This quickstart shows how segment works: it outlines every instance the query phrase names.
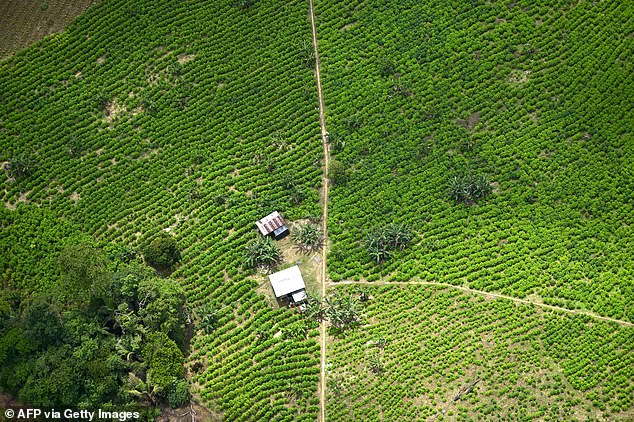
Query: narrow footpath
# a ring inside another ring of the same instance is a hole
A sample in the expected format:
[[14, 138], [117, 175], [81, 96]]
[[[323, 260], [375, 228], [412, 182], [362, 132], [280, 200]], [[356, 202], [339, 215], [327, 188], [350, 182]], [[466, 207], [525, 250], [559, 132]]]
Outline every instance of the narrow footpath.
[[[313, 0], [309, 0], [310, 6], [310, 14], [315, 61], [315, 74], [319, 104], [319, 114], [321, 135], [324, 153], [321, 200], [323, 209], [322, 214], [322, 227], [324, 239], [324, 244], [322, 248], [321, 275], [320, 273], [321, 296], [326, 297], [327, 277], [326, 259], [328, 240], [327, 224], [328, 208], [329, 181], [327, 176], [329, 168], [329, 152], [327, 134], [325, 123], [325, 108], [321, 83], [320, 66], [320, 61], [318, 47]], [[320, 415], [319, 420], [325, 422], [326, 418], [326, 323], [322, 321], [320, 327], [320, 386], [319, 390], [320, 400]]]
[[331, 285], [372, 285], [376, 286], [387, 285], [425, 285], [438, 286], [457, 289], [473, 294], [481, 295], [494, 298], [500, 298], [512, 301], [516, 303], [533, 305], [534, 306], [570, 314], [585, 315], [599, 320], [616, 323], [623, 326], [634, 327], [634, 323], [607, 317], [601, 316], [591, 312], [582, 310], [575, 310], [528, 300], [491, 292], [477, 290], [462, 286], [454, 285], [448, 283], [436, 282], [415, 281], [397, 282], [373, 281], [362, 281], [347, 280], [333, 283]]

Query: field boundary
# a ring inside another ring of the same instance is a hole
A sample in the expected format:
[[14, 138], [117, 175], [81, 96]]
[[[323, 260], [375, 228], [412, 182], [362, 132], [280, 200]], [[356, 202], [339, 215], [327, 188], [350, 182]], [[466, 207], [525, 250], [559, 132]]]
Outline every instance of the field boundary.
[[[318, 47], [313, 0], [309, 0], [312, 38], [315, 60], [315, 75], [319, 106], [319, 114], [321, 137], [324, 153], [324, 158], [322, 180], [322, 227], [324, 240], [322, 250], [321, 274], [320, 278], [321, 296], [326, 297], [327, 279], [327, 271], [326, 262], [328, 239], [327, 225], [328, 209], [328, 201], [329, 183], [328, 179], [329, 161], [329, 154], [327, 134], [325, 122], [325, 108], [320, 73], [320, 61]], [[326, 324], [324, 320], [320, 324], [320, 386], [319, 390], [320, 404], [320, 415], [319, 420], [325, 422], [326, 418], [326, 328]]]
[[365, 281], [345, 280], [331, 283], [332, 286], [341, 285], [372, 285], [379, 286], [392, 285], [396, 286], [409, 285], [425, 285], [447, 287], [461, 290], [468, 293], [491, 297], [504, 299], [512, 301], [516, 303], [526, 304], [570, 314], [585, 315], [599, 320], [616, 323], [623, 326], [634, 327], [634, 323], [608, 317], [601, 316], [588, 311], [569, 309], [553, 305], [546, 304], [529, 300], [496, 293], [477, 290], [462, 286], [439, 282], [419, 281], [398, 282], [374, 281]]

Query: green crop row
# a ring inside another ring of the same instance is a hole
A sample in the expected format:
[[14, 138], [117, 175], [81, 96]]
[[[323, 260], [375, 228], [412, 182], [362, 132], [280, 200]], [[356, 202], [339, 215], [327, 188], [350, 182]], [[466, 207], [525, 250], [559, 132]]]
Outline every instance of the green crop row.
[[[46, 288], [48, 265], [57, 251], [47, 249], [48, 238], [67, 233], [67, 225], [105, 242], [117, 241], [136, 249], [161, 230], [171, 233], [180, 245], [182, 259], [172, 276], [185, 286], [195, 325], [188, 369], [207, 405], [221, 412], [227, 420], [315, 420], [317, 412], [318, 344], [312, 339], [292, 339], [272, 336], [299, 319], [289, 312], [272, 310], [243, 266], [245, 244], [256, 236], [254, 221], [277, 209], [289, 220], [320, 216], [319, 194], [322, 154], [313, 69], [306, 68], [303, 44], [312, 38], [306, 4], [297, 0], [283, 3], [261, 0], [248, 9], [237, 8], [232, 1], [181, 2], [176, 0], [146, 1], [103, 1], [73, 22], [65, 32], [46, 39], [0, 63], [0, 161], [14, 164], [22, 159], [36, 164], [28, 174], [2, 180], [0, 194], [5, 207], [18, 210], [2, 212], [3, 249], [9, 252], [1, 267], [3, 279], [26, 292]], [[207, 334], [196, 324], [206, 306], [222, 311], [214, 332]], [[38, 206], [64, 222], [57, 231], [47, 218], [37, 229]], [[270, 338], [255, 341], [267, 323]]]
[[[350, 420], [351, 416], [365, 420], [422, 420], [437, 416], [460, 420], [475, 418], [486, 420], [539, 418], [545, 420], [584, 419], [626, 419], [633, 405], [632, 397], [634, 377], [632, 328], [594, 320], [589, 317], [550, 312], [528, 305], [518, 305], [503, 299], [487, 299], [452, 289], [423, 286], [391, 286], [368, 287], [369, 300], [364, 310], [365, 327], [334, 340], [328, 351], [328, 379], [339, 380], [340, 389], [328, 391], [328, 420]], [[383, 373], [375, 374], [369, 368], [369, 357], [378, 353], [384, 365]], [[454, 400], [459, 393], [479, 379], [472, 391]], [[336, 288], [354, 292], [356, 286], [341, 286]], [[381, 338], [383, 347], [376, 347]]]
[[[316, 5], [328, 130], [332, 139], [334, 159], [342, 163], [348, 175], [346, 183], [333, 186], [328, 225], [333, 244], [327, 261], [331, 279], [376, 279], [440, 281], [522, 297], [536, 295], [553, 304], [633, 321], [634, 279], [632, 202], [633, 149], [630, 64], [634, 50], [627, 37], [632, 24], [632, 8], [618, 1], [572, 4], [553, 0], [542, 4], [402, 1], [341, 2], [320, 0]], [[392, 221], [408, 224], [419, 236], [415, 246], [376, 266], [363, 246], [364, 232]], [[487, 176], [493, 193], [470, 206], [454, 203], [449, 196], [449, 178], [469, 171]]]

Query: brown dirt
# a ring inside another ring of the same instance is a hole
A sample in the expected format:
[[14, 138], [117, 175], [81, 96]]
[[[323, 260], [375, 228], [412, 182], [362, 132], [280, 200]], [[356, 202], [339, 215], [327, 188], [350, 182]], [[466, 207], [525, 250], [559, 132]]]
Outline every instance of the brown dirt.
[[193, 60], [197, 56], [195, 55], [186, 55], [182, 54], [178, 56], [178, 60], [179, 64], [184, 64]]
[[466, 120], [460, 119], [457, 120], [456, 123], [464, 127], [469, 131], [473, 130], [480, 120], [480, 113], [478, 112], [473, 112]]
[[[0, 50], [0, 60], [6, 58], [21, 49], [33, 44], [46, 36], [64, 31], [65, 26], [69, 24], [73, 19], [98, 2], [98, 0], [75, 0], [71, 1], [65, 0], [30, 1], [22, 0], [3, 0], [0, 4]], [[47, 9], [42, 5], [48, 4]]]
[[530, 72], [531, 71], [528, 70], [524, 71], [514, 71], [509, 78], [509, 82], [521, 84], [527, 82]]
[[342, 32], [345, 32], [353, 28], [357, 25], [357, 22], [354, 22], [347, 24], [343, 26], [340, 28], [338, 29]]

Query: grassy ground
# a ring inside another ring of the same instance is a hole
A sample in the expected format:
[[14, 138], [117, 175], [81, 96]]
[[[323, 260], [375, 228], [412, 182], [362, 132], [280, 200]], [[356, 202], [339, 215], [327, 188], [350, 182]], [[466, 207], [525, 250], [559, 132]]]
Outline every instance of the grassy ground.
[[0, 54], [1, 59], [40, 40], [45, 36], [63, 31], [66, 25], [92, 5], [96, 4], [99, 0], [51, 0], [47, 1], [33, 0], [4, 0], [0, 4]]

